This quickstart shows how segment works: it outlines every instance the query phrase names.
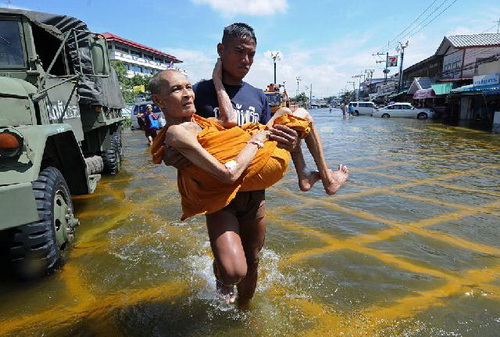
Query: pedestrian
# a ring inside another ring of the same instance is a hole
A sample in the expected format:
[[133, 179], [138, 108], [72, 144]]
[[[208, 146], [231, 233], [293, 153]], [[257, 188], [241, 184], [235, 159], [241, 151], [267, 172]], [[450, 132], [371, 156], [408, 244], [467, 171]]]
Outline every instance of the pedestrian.
[[[233, 302], [236, 296], [234, 288], [237, 287], [238, 301], [241, 305], [247, 304], [253, 296], [257, 285], [259, 254], [263, 246], [266, 232], [265, 211], [265, 190], [238, 192], [229, 205], [219, 211], [206, 215], [206, 222], [214, 259], [214, 271], [218, 291]], [[224, 28], [222, 40], [217, 46], [217, 51], [222, 63], [222, 80], [225, 90], [230, 97], [237, 124], [242, 125], [249, 122], [266, 124], [271, 117], [269, 104], [266, 97], [262, 91], [243, 81], [253, 63], [257, 42], [253, 28], [244, 23], [234, 23]], [[208, 118], [218, 116], [219, 108], [218, 97], [213, 80], [205, 80], [194, 85], [196, 114]], [[278, 142], [278, 147], [291, 151], [301, 151], [297, 131], [283, 125], [277, 125], [269, 129], [269, 138]], [[182, 158], [174, 151], [167, 151], [164, 162], [177, 168], [186, 164], [186, 160]]]
[[146, 105], [146, 111], [143, 118], [144, 118], [144, 127], [145, 135], [148, 140], [149, 145], [151, 146], [153, 142], [157, 135], [157, 131], [160, 129], [160, 125], [159, 121], [157, 117], [153, 112], [153, 108], [151, 104]]
[[354, 107], [352, 103], [349, 103], [348, 110], [349, 117], [350, 116], [354, 116]]

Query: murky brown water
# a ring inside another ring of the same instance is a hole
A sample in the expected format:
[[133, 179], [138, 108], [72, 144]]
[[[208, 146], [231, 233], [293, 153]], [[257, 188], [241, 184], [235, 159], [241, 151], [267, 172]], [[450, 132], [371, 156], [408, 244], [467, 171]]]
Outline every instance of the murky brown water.
[[9, 279], [0, 279], [0, 335], [25, 336], [299, 336], [498, 336], [500, 329], [500, 135], [424, 121], [360, 117], [344, 120], [338, 111], [314, 110], [313, 114], [321, 131], [326, 154], [333, 167], [341, 162], [349, 165], [352, 173], [349, 182], [337, 196], [326, 197], [319, 186], [309, 193], [298, 192], [292, 170], [277, 186], [268, 190], [268, 231], [257, 292], [250, 308], [244, 311], [221, 304], [215, 295], [210, 253], [203, 216], [179, 222], [180, 211], [174, 169], [150, 165], [145, 136], [139, 131], [124, 134], [125, 154], [124, 169], [119, 176], [103, 178], [96, 194], [77, 198], [74, 203], [81, 223], [76, 244], [65, 267], [54, 275], [34, 283], [18, 284]]

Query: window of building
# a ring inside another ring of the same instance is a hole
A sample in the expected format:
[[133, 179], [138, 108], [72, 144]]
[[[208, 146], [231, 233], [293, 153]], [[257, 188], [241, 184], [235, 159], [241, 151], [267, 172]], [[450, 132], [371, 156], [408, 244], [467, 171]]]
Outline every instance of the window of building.
[[122, 52], [126, 54], [130, 53], [128, 52], [130, 51], [126, 48], [121, 46], [115, 46], [115, 50], [118, 51]]
[[131, 69], [129, 69], [135, 72], [141, 73], [143, 72], [143, 68], [140, 66], [135, 65], [131, 65]]
[[138, 57], [142, 57], [142, 53], [134, 50], [131, 50], [130, 54], [133, 56]]
[[151, 61], [153, 61], [153, 56], [152, 55], [144, 54], [144, 59]]

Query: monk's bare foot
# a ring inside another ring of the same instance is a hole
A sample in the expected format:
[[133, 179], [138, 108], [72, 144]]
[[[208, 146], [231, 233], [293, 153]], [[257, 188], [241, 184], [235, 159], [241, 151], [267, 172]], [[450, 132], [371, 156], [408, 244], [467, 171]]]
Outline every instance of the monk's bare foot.
[[320, 178], [319, 172], [317, 170], [313, 171], [307, 171], [302, 174], [299, 178], [299, 187], [301, 191], [309, 191], [312, 187]]
[[349, 175], [349, 174], [348, 170], [346, 166], [341, 164], [338, 169], [339, 170], [335, 171], [329, 170], [329, 177], [328, 181], [323, 181], [324, 188], [327, 194], [331, 195], [335, 194], [346, 181]]

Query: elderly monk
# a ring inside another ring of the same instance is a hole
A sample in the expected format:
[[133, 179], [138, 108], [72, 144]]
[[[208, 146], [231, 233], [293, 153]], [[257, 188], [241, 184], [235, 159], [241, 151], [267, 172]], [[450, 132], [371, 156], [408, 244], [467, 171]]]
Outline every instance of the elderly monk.
[[194, 98], [191, 84], [185, 76], [177, 70], [169, 69], [156, 75], [151, 82], [150, 87], [154, 101], [164, 112], [167, 122], [152, 146], [153, 161], [158, 164], [162, 161], [165, 147], [171, 146], [181, 153], [193, 164], [179, 170], [178, 187], [182, 198], [183, 220], [191, 216], [199, 214], [212, 213], [228, 205], [238, 191], [262, 190], [271, 186], [282, 178], [286, 172], [290, 158], [290, 152], [277, 147], [277, 143], [267, 139], [267, 128], [276, 124], [286, 125], [294, 129], [305, 139], [318, 167], [319, 171], [307, 171], [301, 152], [293, 152], [292, 155], [299, 178], [300, 190], [309, 190], [315, 182], [321, 179], [328, 195], [334, 194], [344, 183], [348, 176], [348, 170], [344, 165], [340, 165], [338, 170], [333, 172], [327, 168], [317, 134], [307, 110], [298, 109], [293, 112], [286, 108], [278, 110], [267, 125], [251, 123], [236, 128], [231, 103], [218, 76], [214, 76], [219, 99], [224, 101], [218, 119], [212, 118], [208, 119], [195, 115]]

